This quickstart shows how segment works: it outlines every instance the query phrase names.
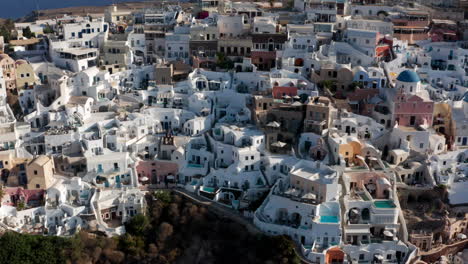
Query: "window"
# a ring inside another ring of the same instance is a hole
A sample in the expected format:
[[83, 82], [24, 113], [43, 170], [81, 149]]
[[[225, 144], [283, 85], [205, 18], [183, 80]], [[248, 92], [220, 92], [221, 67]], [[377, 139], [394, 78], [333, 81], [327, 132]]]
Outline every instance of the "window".
[[254, 156], [251, 156], [251, 159], [254, 160]]
[[424, 144], [422, 143], [420, 143], [420, 148], [423, 148], [424, 146]]
[[36, 170], [34, 170], [34, 175], [38, 175], [38, 171]]
[[36, 184], [36, 188], [40, 188], [40, 184]]
[[246, 166], [245, 167], [245, 171], [248, 171], [248, 168], [250, 167]]
[[364, 260], [364, 254], [360, 254], [359, 256], [359, 260]]

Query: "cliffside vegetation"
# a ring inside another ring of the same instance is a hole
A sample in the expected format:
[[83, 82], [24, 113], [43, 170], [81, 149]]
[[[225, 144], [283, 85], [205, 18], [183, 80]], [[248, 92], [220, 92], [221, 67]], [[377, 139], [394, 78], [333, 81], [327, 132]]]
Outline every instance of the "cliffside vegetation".
[[205, 263], [299, 263], [299, 258], [295, 255], [293, 243], [286, 237], [282, 236], [270, 237], [263, 235], [253, 235], [248, 232], [245, 227], [226, 218], [222, 218], [178, 195], [165, 192], [156, 196], [148, 195], [148, 212], [146, 216], [140, 215], [135, 217], [126, 225], [127, 233], [120, 237], [108, 238], [98, 234], [81, 232], [72, 238], [64, 238], [22, 235], [9, 232], [0, 238], [0, 259], [9, 260], [9, 263]]

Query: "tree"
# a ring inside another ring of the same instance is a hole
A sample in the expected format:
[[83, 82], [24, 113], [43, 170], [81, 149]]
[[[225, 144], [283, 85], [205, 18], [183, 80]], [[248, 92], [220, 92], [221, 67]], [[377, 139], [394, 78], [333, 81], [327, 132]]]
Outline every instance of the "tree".
[[169, 203], [173, 200], [172, 199], [171, 195], [169, 191], [162, 190], [154, 192], [154, 196], [156, 199], [168, 204]]
[[325, 80], [320, 83], [320, 84], [322, 88], [328, 90], [332, 92], [336, 92], [336, 81], [332, 80]]
[[348, 91], [352, 91], [353, 92], [358, 88], [359, 88], [361, 84], [358, 82], [355, 81], [351, 83], [348, 87]]
[[10, 41], [12, 37], [11, 34], [11, 33], [14, 28], [14, 24], [13, 20], [9, 19], [7, 19], [0, 27], [0, 36], [3, 36], [6, 43]]
[[3, 199], [5, 195], [5, 191], [4, 191], [2, 186], [0, 186], [0, 208], [1, 206], [1, 202]]
[[31, 38], [35, 37], [35, 33], [32, 32], [29, 26], [23, 29], [23, 36], [29, 39], [30, 38]]
[[172, 235], [173, 231], [173, 226], [170, 224], [166, 222], [162, 222], [158, 229], [158, 241], [160, 242], [164, 242], [168, 237]]
[[125, 225], [126, 231], [130, 234], [138, 236], [143, 236], [149, 227], [149, 220], [147, 216], [142, 214], [138, 214], [130, 219]]
[[18, 202], [17, 206], [17, 210], [20, 211], [25, 209], [25, 203], [23, 201], [19, 201], [21, 202]]
[[0, 30], [0, 36], [3, 36], [5, 42], [9, 42], [10, 40], [10, 33], [5, 27], [1, 27]]
[[234, 62], [227, 57], [224, 53], [220, 52], [218, 52], [217, 55], [217, 61], [216, 63], [219, 68], [226, 69], [226, 70], [233, 69], [234, 67]]
[[152, 244], [149, 244], [148, 248], [148, 252], [150, 256], [155, 257], [156, 257], [158, 253], [158, 249], [156, 245], [154, 243], [150, 243]]
[[54, 33], [54, 31], [52, 27], [48, 24], [47, 23], [44, 29], [43, 28], [43, 33], [46, 34], [50, 34]]

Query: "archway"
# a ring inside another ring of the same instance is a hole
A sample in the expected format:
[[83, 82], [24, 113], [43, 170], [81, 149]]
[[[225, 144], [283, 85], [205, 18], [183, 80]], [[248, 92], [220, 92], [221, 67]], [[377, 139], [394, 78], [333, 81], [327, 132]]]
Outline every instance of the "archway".
[[388, 145], [385, 145], [383, 149], [382, 155], [382, 159], [386, 159], [388, 155], [389, 151], [389, 149]]
[[288, 219], [288, 210], [285, 208], [278, 208], [276, 212], [276, 219], [280, 224], [282, 223], [286, 223]]
[[291, 219], [290, 219], [292, 226], [298, 227], [301, 224], [301, 220], [302, 216], [298, 213], [294, 213], [291, 215]]
[[370, 220], [370, 210], [368, 208], [364, 208], [361, 213], [361, 218], [364, 220]]
[[294, 66], [298, 67], [302, 67], [304, 64], [304, 60], [301, 58], [296, 58], [294, 64]]

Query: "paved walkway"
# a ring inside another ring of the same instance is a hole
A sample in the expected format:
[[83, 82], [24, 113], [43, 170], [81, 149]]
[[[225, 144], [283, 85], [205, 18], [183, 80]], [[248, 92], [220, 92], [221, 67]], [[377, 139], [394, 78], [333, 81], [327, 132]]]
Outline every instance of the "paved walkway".
[[[173, 188], [171, 189], [162, 189], [173, 191], [181, 195], [198, 204], [204, 205], [215, 213], [219, 216], [231, 219], [232, 220], [245, 226], [250, 233], [255, 234], [263, 234], [263, 232], [256, 227], [253, 222], [244, 217], [237, 211], [228, 207], [222, 205], [206, 198], [201, 196], [196, 195], [187, 191], [183, 189], [177, 188]], [[294, 241], [295, 249], [295, 253], [300, 259], [302, 263], [313, 263], [302, 255], [301, 244]], [[162, 190], [160, 189], [153, 189], [156, 190]]]

